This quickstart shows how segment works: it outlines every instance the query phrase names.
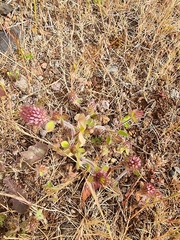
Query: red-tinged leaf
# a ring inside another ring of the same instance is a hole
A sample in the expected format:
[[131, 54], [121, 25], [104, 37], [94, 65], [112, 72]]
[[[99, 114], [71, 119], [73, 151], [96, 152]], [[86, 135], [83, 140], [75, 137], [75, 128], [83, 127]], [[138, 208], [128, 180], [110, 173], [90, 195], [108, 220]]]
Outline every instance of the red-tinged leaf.
[[62, 109], [59, 110], [61, 111], [56, 111], [52, 113], [51, 120], [55, 121], [68, 120], [69, 116], [70, 115], [64, 114], [62, 113]]
[[[94, 175], [89, 177], [88, 179], [88, 183], [91, 184], [93, 190], [95, 191], [102, 187], [107, 185], [108, 183], [108, 175], [110, 171], [110, 169], [106, 166], [104, 166], [103, 169], [99, 170], [99, 169], [95, 171]], [[92, 193], [88, 186], [87, 181], [84, 185], [81, 195], [81, 197], [82, 203], [81, 201], [82, 206], [83, 206], [88, 197], [92, 195]]]
[[21, 202], [16, 199], [11, 198], [13, 199], [10, 200], [10, 204], [12, 204], [12, 209], [16, 211], [21, 214], [23, 214], [27, 212], [29, 208], [29, 206]]
[[[92, 194], [91, 191], [87, 183], [85, 183], [81, 193], [81, 203], [83, 207], [85, 202]], [[89, 184], [91, 184], [93, 190], [98, 190], [101, 186], [100, 184], [93, 182], [89, 182], [88, 180]]]
[[[20, 196], [25, 197], [26, 194], [25, 193], [16, 183], [14, 180], [7, 177], [7, 178], [4, 179], [3, 182], [6, 186], [7, 190], [8, 193], [11, 194], [16, 195], [18, 197]], [[30, 207], [26, 204], [17, 199], [13, 198], [10, 201], [11, 206], [12, 204], [12, 209], [13, 209], [19, 213], [21, 213], [22, 214], [27, 212], [29, 208]]]
[[48, 148], [48, 146], [46, 144], [42, 143], [39, 142], [34, 145], [29, 147], [28, 150], [28, 151], [21, 152], [21, 155], [30, 165], [35, 163], [36, 162], [40, 160], [46, 155]]
[[47, 121], [45, 128], [47, 133], [48, 132], [52, 132], [54, 130], [55, 126], [55, 122], [51, 120], [48, 122]]
[[84, 205], [84, 204], [87, 199], [91, 194], [91, 192], [87, 184], [88, 183], [85, 183], [81, 193], [81, 203], [83, 207]]
[[1, 83], [0, 84], [0, 97], [3, 97], [7, 95], [6, 92], [4, 85]]

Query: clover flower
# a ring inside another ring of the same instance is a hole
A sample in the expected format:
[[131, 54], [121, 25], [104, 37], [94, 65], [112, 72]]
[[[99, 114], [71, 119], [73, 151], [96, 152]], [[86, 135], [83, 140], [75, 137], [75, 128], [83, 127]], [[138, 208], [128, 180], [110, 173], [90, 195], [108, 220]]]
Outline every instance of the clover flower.
[[108, 173], [107, 171], [99, 170], [98, 171], [94, 173], [93, 178], [93, 183], [95, 187], [95, 189], [97, 189], [102, 186], [104, 186], [108, 184]]
[[114, 181], [114, 183], [119, 181], [121, 178], [127, 174], [131, 174], [131, 173], [140, 169], [142, 165], [142, 162], [140, 158], [136, 156], [130, 156], [126, 162], [125, 165], [125, 169]]
[[161, 195], [160, 191], [155, 188], [153, 184], [149, 183], [145, 183], [143, 190], [147, 196], [152, 197], [156, 197], [156, 196], [160, 197]]
[[128, 170], [133, 171], [137, 170], [141, 168], [141, 159], [139, 157], [135, 156], [130, 156], [127, 162], [127, 166]]
[[136, 192], [136, 200], [141, 204], [143, 204], [153, 200], [158, 199], [162, 197], [162, 193], [151, 183], [145, 182], [147, 183], [140, 182], [140, 190]]
[[141, 110], [135, 109], [134, 112], [136, 119], [139, 120], [144, 116], [144, 112]]
[[21, 107], [20, 112], [21, 113], [19, 113], [22, 119], [27, 123], [31, 125], [37, 126], [41, 126], [47, 121], [47, 117], [45, 109], [42, 107], [38, 107], [29, 105], [25, 105]]

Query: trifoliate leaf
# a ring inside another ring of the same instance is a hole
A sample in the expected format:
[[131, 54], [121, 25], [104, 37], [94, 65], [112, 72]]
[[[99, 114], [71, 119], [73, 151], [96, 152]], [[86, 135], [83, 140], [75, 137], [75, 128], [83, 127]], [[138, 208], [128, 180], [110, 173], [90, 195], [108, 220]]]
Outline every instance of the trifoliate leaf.
[[119, 130], [118, 132], [121, 136], [126, 137], [128, 136], [128, 133], [122, 130]]
[[45, 218], [43, 214], [42, 209], [39, 209], [36, 213], [35, 217], [36, 217], [37, 220], [41, 220], [45, 219]]
[[92, 118], [89, 118], [87, 121], [88, 128], [89, 127], [94, 127], [95, 122], [94, 121]]
[[109, 146], [112, 142], [112, 140], [111, 136], [107, 136], [106, 141]]
[[128, 115], [126, 115], [123, 119], [122, 121], [123, 123], [129, 120], [130, 120], [131, 117]]
[[62, 140], [61, 145], [63, 148], [68, 148], [69, 147], [69, 143], [67, 141], [63, 141]]
[[130, 126], [131, 125], [127, 122], [122, 125], [126, 128], [129, 128]]
[[84, 153], [85, 151], [85, 149], [83, 148], [78, 148], [78, 152], [80, 153]]
[[52, 132], [54, 130], [55, 126], [55, 122], [51, 120], [52, 121], [50, 121], [46, 124], [45, 128], [47, 132]]

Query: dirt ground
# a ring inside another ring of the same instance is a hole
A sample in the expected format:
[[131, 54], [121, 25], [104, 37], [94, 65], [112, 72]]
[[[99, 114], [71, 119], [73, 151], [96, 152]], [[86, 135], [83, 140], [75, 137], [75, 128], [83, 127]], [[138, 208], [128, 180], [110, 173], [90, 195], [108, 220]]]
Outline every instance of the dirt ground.
[[[180, 240], [180, 71], [180, 2], [175, 0], [150, 1], [118, 0], [50, 0], [13, 0], [8, 2], [12, 5], [7, 9], [0, 7], [0, 132], [0, 239], [49, 240], [92, 240]], [[23, 118], [21, 112], [22, 106], [34, 106], [46, 112], [52, 125], [34, 126]], [[132, 161], [136, 158], [142, 160], [139, 168], [134, 170]]]

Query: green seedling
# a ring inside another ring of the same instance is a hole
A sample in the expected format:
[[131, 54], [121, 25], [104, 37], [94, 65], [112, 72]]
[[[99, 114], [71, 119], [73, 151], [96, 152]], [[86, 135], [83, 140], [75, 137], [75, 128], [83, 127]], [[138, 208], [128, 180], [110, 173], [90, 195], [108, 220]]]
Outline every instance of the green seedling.
[[1, 228], [4, 224], [4, 222], [6, 217], [2, 212], [0, 215], [0, 226]]
[[17, 71], [13, 71], [7, 72], [7, 75], [11, 78], [15, 80], [18, 80], [20, 75], [20, 74], [19, 70], [15, 70]]
[[34, 58], [33, 54], [31, 53], [27, 53], [29, 54], [25, 54], [25, 56], [24, 56], [26, 60], [30, 60]]
[[19, 47], [18, 50], [18, 52], [21, 58], [27, 60], [32, 60], [34, 57], [32, 53], [25, 53], [25, 50]]
[[48, 196], [49, 196], [52, 201], [55, 202], [58, 200], [58, 196], [57, 195], [59, 191], [59, 188], [58, 187], [53, 185], [51, 181], [48, 181], [43, 187], [43, 188]]
[[94, 3], [95, 4], [99, 6], [101, 6], [103, 4], [104, 0], [95, 0], [93, 1]]

